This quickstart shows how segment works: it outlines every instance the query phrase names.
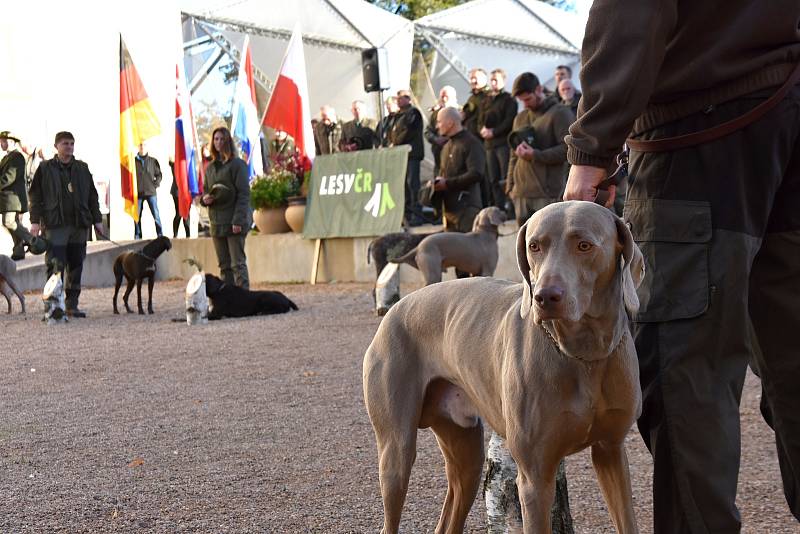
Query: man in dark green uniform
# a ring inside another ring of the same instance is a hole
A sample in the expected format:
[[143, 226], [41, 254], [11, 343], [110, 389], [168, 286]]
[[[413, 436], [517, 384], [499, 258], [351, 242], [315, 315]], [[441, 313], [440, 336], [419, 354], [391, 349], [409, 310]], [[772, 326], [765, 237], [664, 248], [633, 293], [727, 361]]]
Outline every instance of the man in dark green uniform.
[[342, 125], [341, 150], [346, 151], [368, 150], [378, 146], [378, 139], [376, 133], [377, 124], [375, 120], [366, 116], [366, 107], [363, 101], [357, 100], [352, 103], [351, 111], [354, 119]]
[[485, 153], [482, 143], [462, 126], [461, 115], [457, 108], [445, 107], [439, 111], [437, 118], [437, 128], [439, 133], [449, 138], [441, 153], [441, 174], [435, 177], [434, 188], [436, 197], [440, 198], [446, 231], [470, 232], [475, 217], [482, 207], [480, 191], [480, 183], [484, 178], [485, 168]]
[[64, 268], [66, 312], [68, 316], [81, 318], [87, 315], [78, 308], [83, 263], [86, 255], [86, 245], [90, 229], [93, 225], [98, 235], [103, 235], [102, 217], [100, 212], [97, 193], [92, 176], [86, 163], [74, 158], [74, 137], [70, 132], [62, 131], [55, 135], [55, 146], [57, 154], [53, 159], [42, 162], [35, 173], [30, 190], [30, 209], [31, 233], [37, 237], [42, 230], [51, 247], [46, 256], [49, 278], [55, 270], [54, 259]]
[[27, 212], [28, 204], [25, 177], [26, 160], [22, 153], [16, 148], [20, 140], [7, 131], [2, 131], [0, 135], [0, 149], [7, 152], [0, 162], [0, 216], [2, 220], [2, 225], [8, 230], [12, 237], [13, 243], [12, 259], [16, 261], [25, 258], [25, 243], [29, 241], [31, 236], [20, 222], [20, 214]]
[[[800, 328], [800, 92], [795, 75], [800, 76], [800, 4], [795, 0], [708, 2], [594, 0], [582, 51], [582, 98], [567, 143], [571, 170], [564, 198], [591, 200], [629, 134], [631, 184], [623, 212], [648, 265], [639, 292], [640, 310], [632, 317], [643, 393], [643, 409], [638, 428], [654, 459], [654, 533], [738, 533], [743, 525], [735, 503], [740, 456], [740, 402], [747, 366], [752, 361], [763, 383], [762, 411], [775, 433], [785, 496], [794, 517], [800, 517], [800, 342], [795, 336]], [[749, 112], [762, 103], [770, 107], [760, 116]], [[702, 132], [701, 137], [676, 137]]]

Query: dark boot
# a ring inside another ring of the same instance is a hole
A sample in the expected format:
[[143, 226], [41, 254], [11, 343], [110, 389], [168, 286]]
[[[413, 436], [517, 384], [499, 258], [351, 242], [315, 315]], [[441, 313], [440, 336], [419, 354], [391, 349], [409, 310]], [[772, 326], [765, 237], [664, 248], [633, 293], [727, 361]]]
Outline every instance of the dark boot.
[[12, 251], [11, 259], [15, 261], [19, 261], [25, 259], [25, 244], [17, 239], [14, 239], [14, 245]]

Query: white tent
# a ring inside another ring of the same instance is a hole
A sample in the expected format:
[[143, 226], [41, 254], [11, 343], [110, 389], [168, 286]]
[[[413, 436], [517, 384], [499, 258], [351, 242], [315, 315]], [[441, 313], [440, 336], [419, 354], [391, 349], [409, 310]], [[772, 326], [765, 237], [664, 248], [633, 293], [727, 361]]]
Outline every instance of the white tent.
[[235, 2], [228, 0], [181, 0], [181, 7], [184, 13], [184, 40], [189, 51], [193, 42], [201, 46], [211, 40], [214, 46], [203, 51], [186, 65], [188, 79], [201, 77], [220, 49], [237, 59], [245, 33], [250, 34], [253, 57], [261, 87], [268, 92], [277, 73], [295, 23], [301, 23], [308, 74], [311, 112], [316, 115], [321, 105], [332, 104], [344, 120], [350, 120], [350, 103], [356, 99], [364, 100], [376, 118], [379, 114], [377, 99], [364, 93], [360, 51], [374, 47], [382, 47], [387, 49], [391, 92], [407, 87], [410, 73], [413, 38], [413, 23], [361, 0], [247, 0]]
[[507, 71], [509, 88], [516, 76], [527, 71], [535, 73], [544, 84], [553, 89], [553, 74], [556, 66], [563, 64], [572, 67], [574, 84], [579, 85], [580, 50], [586, 19], [574, 13], [569, 13], [537, 0], [475, 0], [416, 20], [416, 30], [435, 50], [431, 70], [431, 76], [435, 91], [445, 85], [451, 85], [456, 88], [461, 100], [466, 100], [469, 90], [467, 74], [470, 68], [481, 67], [488, 72], [499, 67]]

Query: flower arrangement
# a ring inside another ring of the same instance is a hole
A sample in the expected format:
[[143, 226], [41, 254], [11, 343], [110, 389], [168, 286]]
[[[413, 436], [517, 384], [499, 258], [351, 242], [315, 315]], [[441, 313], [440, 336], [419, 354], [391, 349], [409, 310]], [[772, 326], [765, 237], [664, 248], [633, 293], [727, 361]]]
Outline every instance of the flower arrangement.
[[256, 177], [251, 184], [250, 204], [255, 209], [262, 209], [286, 206], [288, 197], [300, 195], [304, 190], [305, 184], [310, 173], [311, 163], [307, 158], [296, 152], [288, 154], [275, 154], [270, 157], [270, 169], [266, 175]]

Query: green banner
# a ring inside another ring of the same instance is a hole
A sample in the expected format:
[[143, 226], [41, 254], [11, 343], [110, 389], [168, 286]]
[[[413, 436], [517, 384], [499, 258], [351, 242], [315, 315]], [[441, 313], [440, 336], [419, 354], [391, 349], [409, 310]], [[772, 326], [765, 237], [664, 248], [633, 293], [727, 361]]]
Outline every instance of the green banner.
[[401, 227], [404, 208], [404, 187], [409, 145], [389, 148], [340, 153], [315, 157], [310, 179], [303, 233], [305, 239], [345, 237], [374, 236], [399, 231]]

